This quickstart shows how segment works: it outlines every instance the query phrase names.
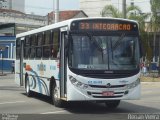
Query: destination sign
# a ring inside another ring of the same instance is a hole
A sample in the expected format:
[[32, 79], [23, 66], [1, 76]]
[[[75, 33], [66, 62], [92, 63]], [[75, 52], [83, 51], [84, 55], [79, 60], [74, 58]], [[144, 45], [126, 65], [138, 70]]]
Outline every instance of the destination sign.
[[131, 31], [132, 27], [132, 25], [130, 24], [123, 24], [109, 23], [92, 23], [83, 22], [79, 23], [79, 29], [84, 30], [92, 30], [90, 29], [95, 30], [112, 30], [114, 31], [117, 30], [115, 31], [120, 30], [127, 31]]
[[96, 31], [137, 31], [138, 29], [138, 25], [136, 23], [127, 21], [113, 20], [84, 20], [82, 21], [77, 21], [73, 22], [71, 26], [71, 30], [80, 30], [85, 31], [89, 30]]

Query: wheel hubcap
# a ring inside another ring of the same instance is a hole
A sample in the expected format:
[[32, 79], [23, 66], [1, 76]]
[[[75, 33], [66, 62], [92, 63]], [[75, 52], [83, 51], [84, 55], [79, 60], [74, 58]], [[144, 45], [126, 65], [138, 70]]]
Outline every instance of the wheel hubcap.
[[27, 79], [26, 91], [28, 94], [29, 90], [29, 81]]
[[54, 92], [54, 98], [56, 102], [58, 99], [58, 92], [57, 87], [55, 87]]

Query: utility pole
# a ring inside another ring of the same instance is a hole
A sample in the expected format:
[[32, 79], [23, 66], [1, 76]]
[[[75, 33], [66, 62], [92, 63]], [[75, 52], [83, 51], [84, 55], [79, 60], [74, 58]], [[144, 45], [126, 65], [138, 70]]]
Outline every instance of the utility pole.
[[1, 73], [2, 71], [1, 75], [3, 75], [3, 49], [2, 48], [0, 49], [1, 53]]
[[[158, 59], [159, 57], [158, 62], [158, 73], [160, 78], [160, 38], [159, 40], [159, 44], [158, 49], [159, 47], [159, 51], [158, 54], [159, 52], [159, 56]], [[157, 16], [160, 17], [160, 10], [158, 8], [157, 12]], [[158, 22], [159, 24], [159, 21]]]
[[55, 18], [55, 23], [59, 22], [59, 0], [55, 0], [55, 14], [53, 14], [53, 18]]
[[126, 0], [122, 0], [122, 8], [123, 18], [126, 18]]

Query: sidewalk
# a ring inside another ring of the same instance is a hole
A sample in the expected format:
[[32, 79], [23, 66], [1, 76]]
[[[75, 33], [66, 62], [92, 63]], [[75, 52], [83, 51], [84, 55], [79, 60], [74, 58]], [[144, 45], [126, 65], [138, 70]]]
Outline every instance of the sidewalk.
[[7, 75], [3, 76], [0, 76], [0, 91], [2, 94], [4, 90], [12, 90], [10, 91], [14, 90], [12, 91], [19, 90], [23, 90], [23, 88], [22, 88], [18, 85], [15, 83], [15, 74], [8, 73], [4, 73]]
[[160, 77], [151, 77], [142, 76], [140, 77], [141, 81], [142, 82], [160, 82]]
[[10, 72], [3, 72], [3, 75], [1, 71], [0, 70], [0, 80], [10, 80], [14, 81], [15, 77], [15, 74], [13, 74]]

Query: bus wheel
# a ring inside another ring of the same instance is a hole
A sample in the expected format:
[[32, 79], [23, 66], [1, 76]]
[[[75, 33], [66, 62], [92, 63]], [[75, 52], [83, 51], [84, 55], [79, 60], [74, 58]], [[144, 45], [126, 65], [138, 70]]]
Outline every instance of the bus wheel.
[[29, 80], [28, 75], [25, 80], [25, 84], [26, 82], [25, 87], [26, 95], [29, 97], [31, 97], [32, 94], [30, 90]]
[[120, 103], [120, 100], [109, 100], [105, 102], [106, 106], [111, 109], [113, 109], [117, 108]]
[[56, 84], [53, 85], [52, 94], [52, 98], [53, 104], [57, 107], [63, 107], [64, 102], [63, 104], [64, 101], [60, 100], [58, 94], [58, 89], [56, 85]]

